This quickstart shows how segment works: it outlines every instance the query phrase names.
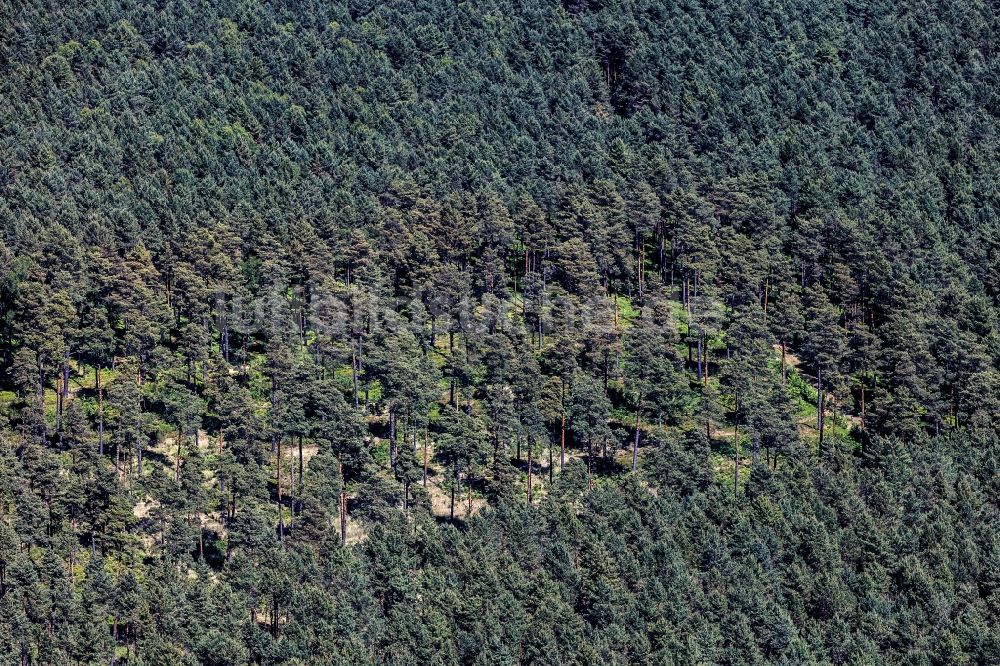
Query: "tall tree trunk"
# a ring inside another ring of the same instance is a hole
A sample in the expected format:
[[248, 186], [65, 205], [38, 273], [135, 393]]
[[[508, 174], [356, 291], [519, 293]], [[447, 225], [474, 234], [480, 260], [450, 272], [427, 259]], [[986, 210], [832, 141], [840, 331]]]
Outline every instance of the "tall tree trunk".
[[423, 447], [423, 467], [422, 484], [426, 489], [428, 474], [428, 446], [429, 434], [427, 429], [425, 429], [425, 435]]
[[551, 442], [551, 438], [548, 441], [548, 470], [549, 480], [550, 486], [553, 482], [554, 476], [553, 477], [554, 472], [553, 468], [554, 464], [553, 457], [553, 448]]
[[352, 378], [354, 402], [354, 406], [356, 410], [359, 408], [359, 400], [358, 377], [357, 355], [352, 352]]
[[640, 423], [642, 404], [642, 394], [640, 393], [637, 401], [635, 429], [632, 454], [632, 472], [637, 471], [637, 454], [639, 445], [640, 431]]
[[472, 486], [472, 469], [471, 464], [466, 475], [467, 485], [467, 498], [468, 502], [467, 517], [471, 517], [473, 508], [473, 498], [474, 498]]
[[561, 378], [561, 415], [560, 438], [560, 472], [562, 472], [565, 464], [566, 421], [565, 396], [565, 380]]
[[862, 376], [860, 384], [860, 407], [861, 427], [863, 431], [866, 426], [866, 412], [865, 389], [865, 377]]
[[182, 452], [182, 444], [185, 431], [186, 431], [187, 425], [186, 420], [182, 428], [178, 430], [177, 443], [177, 451], [175, 461], [175, 478], [179, 483], [180, 477], [180, 467]]
[[831, 433], [832, 444], [834, 452], [837, 452], [838, 448], [836, 425], [836, 400], [832, 405]]
[[277, 439], [276, 475], [277, 495], [278, 529], [279, 541], [283, 541], [284, 531], [284, 526], [282, 504], [282, 489], [281, 466], [281, 437]]
[[735, 426], [734, 442], [735, 452], [734, 463], [735, 461], [734, 470], [734, 494], [738, 495], [739, 489], [740, 452], [740, 445], [738, 423]]
[[96, 365], [96, 377], [95, 381], [98, 399], [99, 433], [99, 454], [104, 456], [104, 420], [103, 397], [103, 390], [101, 376], [101, 364]]
[[592, 440], [588, 440], [588, 453], [587, 457], [588, 465], [588, 490], [592, 490], [593, 486], [592, 477], [592, 470], [593, 448]]
[[[270, 411], [272, 421], [276, 412], [276, 377], [272, 371], [271, 380], [271, 389], [270, 393], [271, 413]], [[271, 453], [275, 456], [277, 453], [279, 444], [277, 436], [272, 427], [271, 440]]]
[[389, 445], [390, 467], [395, 469], [396, 461], [396, 420], [395, 407], [390, 404], [389, 413]]
[[[454, 520], [455, 499], [456, 487], [456, 482], [454, 479], [451, 485], [450, 502], [450, 519]], [[458, 476], [457, 464], [454, 473], [456, 480]]]
[[696, 375], [699, 382], [703, 380], [702, 351], [702, 335], [700, 331], [697, 333], [696, 356]]
[[70, 366], [70, 357], [68, 349], [64, 356], [62, 371], [62, 375], [61, 392], [59, 400], [58, 423], [58, 429], [61, 433], [63, 422], [63, 416], [65, 408], [69, 398]]
[[230, 362], [230, 345], [229, 340], [228, 317], [223, 314], [222, 321], [222, 332], [223, 352], [223, 356], [226, 363]]
[[781, 343], [781, 376], [782, 386], [787, 385], [787, 375], [786, 352], [786, 342], [784, 338], [782, 338]]
[[[295, 522], [296, 499], [297, 497], [296, 489], [295, 458], [294, 449], [290, 455], [288, 495], [290, 510], [289, 530], [294, 530]], [[294, 434], [291, 438], [290, 445], [295, 446]]]
[[770, 280], [765, 279], [764, 287], [763, 306], [763, 310], [765, 321], [767, 317], [768, 311], [769, 282]]
[[347, 500], [346, 493], [342, 490], [340, 494], [340, 520], [341, 542], [341, 546], [346, 546], [347, 516]]
[[818, 452], [821, 454], [823, 450], [824, 436], [824, 394], [822, 378], [822, 365], [818, 366], [818, 396], [817, 400], [818, 420], [818, 432], [819, 436], [818, 447]]
[[531, 438], [529, 436], [527, 443], [527, 468], [528, 472], [527, 481], [527, 502], [529, 506], [532, 504], [532, 482], [533, 464], [532, 455], [533, 443]]
[[708, 338], [705, 334], [702, 350], [703, 350], [703, 355], [704, 377], [703, 375], [704, 384], [707, 385], [709, 381], [709, 349]]

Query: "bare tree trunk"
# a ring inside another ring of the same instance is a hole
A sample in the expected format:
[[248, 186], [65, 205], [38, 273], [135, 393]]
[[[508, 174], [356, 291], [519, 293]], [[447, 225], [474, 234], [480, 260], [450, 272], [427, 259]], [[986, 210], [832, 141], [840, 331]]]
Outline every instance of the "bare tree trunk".
[[473, 508], [473, 502], [472, 477], [472, 470], [471, 465], [466, 475], [467, 483], [467, 496], [468, 504], [467, 517], [471, 517]]
[[346, 494], [343, 490], [340, 494], [340, 518], [341, 540], [341, 545], [346, 546], [347, 516], [347, 503]]
[[823, 450], [824, 436], [824, 395], [822, 379], [822, 366], [818, 366], [818, 396], [817, 400], [818, 420], [818, 430], [819, 436], [818, 447], [818, 451], [821, 455]]
[[187, 424], [185, 423], [183, 428], [178, 430], [177, 443], [177, 450], [175, 462], [175, 478], [179, 483], [180, 473], [180, 466], [182, 451], [181, 451], [184, 434], [186, 430]]
[[703, 348], [704, 384], [708, 385], [709, 379], [709, 351], [708, 338], [706, 334], [704, 338]]
[[637, 471], [637, 454], [639, 445], [640, 431], [640, 422], [642, 403], [642, 396], [640, 393], [637, 403], [635, 429], [632, 456], [632, 472]]
[[566, 422], [565, 395], [565, 380], [561, 378], [561, 417], [560, 440], [560, 473], [564, 469], [565, 461]]
[[68, 349], [65, 353], [62, 371], [61, 391], [58, 403], [57, 428], [61, 433], [63, 422], [63, 415], [69, 396], [70, 367], [69, 363], [70, 359]]
[[[451, 486], [450, 501], [450, 519], [454, 520], [455, 499], [456, 485], [454, 481]], [[456, 467], [455, 473], [456, 479], [458, 473]]]
[[787, 375], [786, 352], [786, 342], [783, 337], [781, 341], [781, 379], [783, 385], [787, 385]]
[[587, 458], [588, 462], [588, 490], [592, 490], [593, 486], [592, 475], [592, 470], [593, 448], [592, 441], [588, 441], [588, 454]]
[[299, 434], [298, 443], [298, 492], [297, 492], [299, 507], [299, 512], [301, 513], [303, 506], [302, 496], [304, 491], [304, 482], [303, 477], [304, 473], [303, 456], [303, 438], [302, 434]]
[[532, 480], [533, 464], [532, 455], [533, 443], [530, 437], [528, 440], [527, 463], [528, 474], [527, 481], [527, 502], [529, 506], [532, 504]]
[[426, 428], [425, 430], [425, 435], [423, 447], [423, 471], [422, 484], [426, 489], [428, 474], [428, 446], [429, 434]]
[[703, 379], [702, 350], [702, 336], [700, 330], [697, 335], [696, 352], [696, 375], [699, 382]]
[[104, 421], [103, 398], [103, 390], [101, 376], [101, 364], [96, 365], [96, 378], [95, 380], [98, 399], [99, 431], [99, 454], [103, 456], [104, 452]]
[[861, 425], [862, 431], [866, 426], [866, 412], [865, 391], [865, 387], [864, 378], [863, 375], [861, 379], [860, 394], [860, 409]]
[[282, 504], [282, 490], [281, 467], [281, 438], [277, 438], [277, 457], [276, 461], [277, 469], [276, 473], [277, 495], [278, 527], [279, 537], [279, 541], [283, 541], [284, 531], [284, 526]]
[[739, 479], [740, 457], [740, 444], [738, 426], [738, 422], [735, 427], [734, 442], [735, 451], [734, 482], [734, 494], [738, 495], [739, 489]]
[[554, 472], [553, 449], [550, 438], [548, 441], [548, 463], [549, 483], [550, 485], [553, 483], [554, 475], [553, 477]]
[[354, 404], [356, 411], [359, 407], [358, 373], [358, 363], [356, 354], [352, 353], [352, 379], [354, 399]]
[[394, 406], [390, 406], [389, 411], [389, 447], [390, 467], [394, 468], [396, 463], [396, 416]]

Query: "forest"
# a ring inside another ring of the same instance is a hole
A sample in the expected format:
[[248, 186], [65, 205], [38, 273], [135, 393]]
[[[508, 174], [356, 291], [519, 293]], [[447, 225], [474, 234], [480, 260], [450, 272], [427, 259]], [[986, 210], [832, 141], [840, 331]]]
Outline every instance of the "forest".
[[936, 665], [1000, 662], [1000, 11], [985, 0], [224, 0], [2, 1], [0, 16], [0, 666], [335, 665], [603, 666], [697, 664]]

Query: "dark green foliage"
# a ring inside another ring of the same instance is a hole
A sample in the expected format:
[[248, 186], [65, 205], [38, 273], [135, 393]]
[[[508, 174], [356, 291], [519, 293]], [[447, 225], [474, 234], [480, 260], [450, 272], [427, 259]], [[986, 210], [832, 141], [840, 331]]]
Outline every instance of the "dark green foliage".
[[959, 664], [1000, 662], [1000, 540], [997, 536], [1000, 400], [997, 50], [998, 14], [989, 3], [610, 1], [221, 3], [21, 3], [0, 9], [0, 414], [0, 664], [136, 664]]

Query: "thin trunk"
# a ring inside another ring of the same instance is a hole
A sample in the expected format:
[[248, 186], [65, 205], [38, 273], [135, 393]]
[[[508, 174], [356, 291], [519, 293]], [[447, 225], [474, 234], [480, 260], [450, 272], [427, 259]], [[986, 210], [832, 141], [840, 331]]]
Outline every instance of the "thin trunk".
[[563, 469], [565, 464], [566, 423], [565, 396], [565, 380], [561, 380], [561, 418], [560, 441], [560, 473]]
[[787, 376], [786, 353], [786, 343], [783, 337], [781, 343], [781, 376], [782, 384], [787, 386]]
[[763, 306], [763, 310], [764, 316], [766, 321], [768, 310], [769, 281], [765, 278], [764, 291]]
[[866, 411], [865, 392], [865, 388], [864, 379], [863, 377], [861, 382], [860, 397], [860, 408], [861, 426], [863, 430], [865, 427]]
[[549, 438], [548, 443], [548, 464], [549, 480], [550, 486], [553, 482], [553, 467], [554, 466], [553, 459], [553, 448], [551, 444], [551, 440]]
[[642, 238], [637, 230], [636, 241], [636, 258], [637, 266], [638, 288], [639, 300], [642, 301], [644, 289], [643, 262]]
[[284, 532], [284, 528], [282, 504], [281, 453], [281, 438], [277, 438], [277, 455], [276, 462], [277, 470], [276, 474], [277, 494], [278, 527], [279, 537], [279, 541], [283, 540]]
[[531, 438], [528, 439], [527, 464], [528, 473], [527, 482], [527, 502], [529, 506], [532, 504], [532, 454], [533, 444]]
[[696, 375], [699, 382], [703, 380], [702, 351], [702, 336], [700, 330], [697, 335], [696, 354], [697, 361], [696, 362]]
[[354, 401], [354, 406], [357, 411], [359, 407], [358, 372], [357, 362], [357, 358], [356, 354], [352, 353], [352, 378]]
[[341, 542], [342, 547], [346, 545], [347, 517], [347, 501], [346, 494], [343, 490], [340, 494], [340, 520]]
[[390, 405], [389, 412], [389, 444], [390, 466], [395, 469], [396, 459], [395, 451], [396, 439], [396, 416], [394, 407]]
[[224, 360], [228, 363], [230, 360], [230, 348], [229, 339], [228, 318], [223, 313], [222, 320], [222, 334], [223, 352]]
[[637, 471], [637, 454], [639, 445], [640, 433], [640, 423], [642, 403], [642, 396], [640, 393], [637, 403], [635, 429], [632, 456], [632, 472]]
[[592, 490], [593, 486], [592, 477], [592, 470], [593, 448], [592, 441], [588, 441], [588, 454], [587, 458], [588, 462], [588, 490]]
[[69, 386], [70, 378], [69, 353], [67, 349], [64, 358], [64, 362], [62, 372], [62, 391], [59, 402], [59, 412], [58, 417], [60, 431], [61, 431], [64, 411], [69, 398]]
[[428, 474], [428, 447], [429, 433], [425, 428], [425, 435], [423, 447], [423, 469], [422, 484], [426, 489]]
[[818, 366], [818, 396], [817, 400], [818, 420], [818, 430], [819, 436], [818, 447], [818, 451], [821, 455], [823, 449], [824, 437], [824, 395], [822, 379], [822, 366]]
[[740, 457], [740, 444], [738, 426], [738, 422], [735, 426], [734, 443], [735, 450], [734, 483], [734, 494], [738, 495], [739, 489], [739, 479]]
[[[290, 510], [290, 518], [288, 526], [290, 530], [294, 530], [295, 520], [296, 498], [296, 478], [294, 461], [295, 459], [294, 448], [292, 454], [290, 455], [289, 474], [288, 494]], [[295, 441], [293, 434], [290, 444], [294, 447]]]
[[103, 456], [104, 452], [104, 421], [103, 398], [103, 390], [101, 378], [101, 364], [96, 365], [96, 378], [95, 380], [98, 399], [99, 431], [99, 454]]
[[[271, 418], [273, 419], [276, 412], [276, 377], [272, 372], [271, 381], [270, 401], [271, 403]], [[271, 435], [271, 454], [277, 455], [278, 445], [276, 433], [272, 432]]]
[[183, 428], [178, 430], [177, 443], [177, 450], [175, 462], [175, 478], [179, 483], [179, 471], [182, 453], [182, 444], [184, 433], [186, 430], [187, 424], [185, 423]]
[[468, 506], [467, 517], [471, 517], [473, 506], [472, 474], [472, 469], [470, 465], [470, 468], [466, 475], [467, 483], [467, 490]]
[[707, 334], [704, 338], [703, 348], [704, 383], [707, 385], [709, 381], [709, 348]]
[[[450, 519], [454, 521], [455, 498], [456, 484], [453, 480], [451, 487], [450, 500]], [[457, 467], [456, 465], [455, 474], [456, 480], [458, 474]]]

